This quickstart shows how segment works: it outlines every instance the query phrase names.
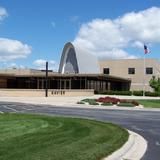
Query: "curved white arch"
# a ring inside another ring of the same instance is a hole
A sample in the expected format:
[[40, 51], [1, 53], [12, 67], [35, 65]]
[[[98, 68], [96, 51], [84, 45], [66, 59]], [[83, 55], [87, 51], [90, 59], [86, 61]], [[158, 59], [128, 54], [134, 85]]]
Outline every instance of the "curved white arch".
[[93, 55], [87, 52], [80, 48], [75, 47], [71, 42], [67, 42], [69, 43], [66, 43], [63, 49], [61, 59], [59, 68], [59, 72], [63, 74], [66, 73], [72, 73], [89, 74], [99, 74], [100, 72], [99, 66], [97, 58]]

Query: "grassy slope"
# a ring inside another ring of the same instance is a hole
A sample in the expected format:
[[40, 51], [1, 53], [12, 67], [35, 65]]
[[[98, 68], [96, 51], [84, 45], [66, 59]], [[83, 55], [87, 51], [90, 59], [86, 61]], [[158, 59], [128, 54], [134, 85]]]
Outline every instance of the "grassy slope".
[[145, 107], [156, 108], [160, 108], [160, 100], [136, 100]]
[[128, 133], [123, 129], [117, 126], [107, 123], [81, 119], [56, 117], [39, 116], [31, 115], [4, 114], [0, 114], [0, 159], [7, 160], [63, 160], [61, 159], [70, 160], [95, 160], [100, 159], [105, 156], [109, 154], [119, 148], [127, 141], [128, 137]]

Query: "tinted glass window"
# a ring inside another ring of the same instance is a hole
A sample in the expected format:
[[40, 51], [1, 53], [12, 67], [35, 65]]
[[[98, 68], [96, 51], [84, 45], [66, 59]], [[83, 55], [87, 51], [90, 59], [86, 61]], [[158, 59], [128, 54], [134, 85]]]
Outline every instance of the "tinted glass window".
[[153, 68], [149, 67], [147, 68], [146, 69], [146, 74], [153, 74]]
[[109, 74], [109, 68], [104, 68], [103, 71], [104, 74]]
[[135, 74], [135, 68], [128, 68], [128, 74]]

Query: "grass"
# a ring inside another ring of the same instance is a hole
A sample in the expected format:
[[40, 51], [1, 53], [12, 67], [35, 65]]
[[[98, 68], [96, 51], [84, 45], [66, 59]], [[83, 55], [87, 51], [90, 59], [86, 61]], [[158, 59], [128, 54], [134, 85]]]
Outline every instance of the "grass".
[[119, 104], [117, 104], [117, 106], [124, 107], [133, 107], [135, 106], [131, 103], [126, 103], [128, 102], [124, 103], [123, 102]]
[[113, 104], [111, 103], [103, 103], [100, 105], [105, 106], [113, 106]]
[[72, 118], [57, 117], [41, 116], [35, 115], [13, 114], [0, 114], [0, 159], [5, 160], [69, 160], [98, 160], [108, 155], [119, 148], [127, 141], [128, 137], [128, 132], [122, 128], [118, 126], [109, 123], [105, 123], [96, 121]]
[[96, 99], [85, 99], [80, 102], [86, 102], [90, 105], [98, 105], [100, 104], [96, 102]]
[[145, 107], [150, 108], [160, 108], [160, 100], [135, 100], [137, 101], [142, 105]]

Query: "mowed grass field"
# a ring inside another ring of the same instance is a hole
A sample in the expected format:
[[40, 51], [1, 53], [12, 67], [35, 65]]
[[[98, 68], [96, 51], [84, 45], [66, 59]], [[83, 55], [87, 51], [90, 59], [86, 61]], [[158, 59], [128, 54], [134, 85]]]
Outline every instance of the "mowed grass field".
[[160, 108], [160, 100], [136, 100], [145, 107], [148, 108]]
[[0, 114], [0, 159], [3, 160], [99, 160], [104, 157], [108, 155], [122, 146], [128, 139], [128, 132], [122, 128], [118, 126], [112, 124], [89, 120], [73, 118], [55, 117], [44, 116], [36, 115], [12, 114]]

